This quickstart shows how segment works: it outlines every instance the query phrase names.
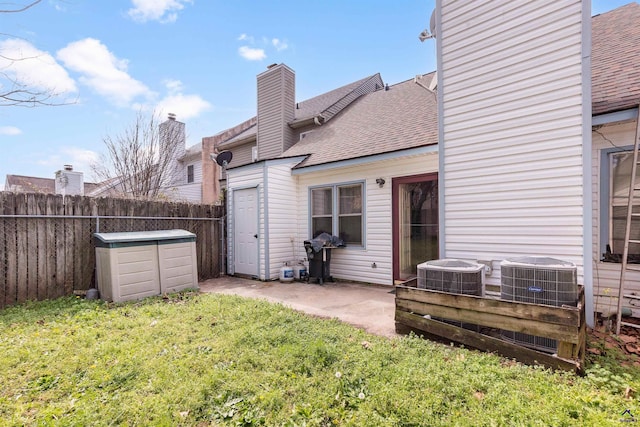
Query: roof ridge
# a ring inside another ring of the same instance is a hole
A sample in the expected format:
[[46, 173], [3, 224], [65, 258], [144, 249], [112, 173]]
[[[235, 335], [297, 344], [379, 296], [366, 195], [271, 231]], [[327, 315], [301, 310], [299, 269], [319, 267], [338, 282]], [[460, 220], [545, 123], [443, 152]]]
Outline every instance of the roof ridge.
[[[381, 90], [384, 86], [384, 83], [379, 72], [367, 77], [353, 83], [361, 82], [358, 86], [354, 88], [335, 102], [320, 112], [320, 115], [325, 112], [329, 110], [334, 106], [338, 104], [343, 100], [349, 96], [358, 89], [362, 87], [376, 77], [379, 77], [382, 84]], [[334, 90], [341, 89], [338, 88]]]

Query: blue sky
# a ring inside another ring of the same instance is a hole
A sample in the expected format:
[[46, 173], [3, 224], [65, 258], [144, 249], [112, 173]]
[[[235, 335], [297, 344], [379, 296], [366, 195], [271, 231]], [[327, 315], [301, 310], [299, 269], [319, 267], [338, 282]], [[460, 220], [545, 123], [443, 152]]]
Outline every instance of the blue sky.
[[[66, 163], [85, 173], [85, 181], [93, 180], [89, 165], [104, 149], [103, 138], [107, 135], [115, 136], [133, 122], [140, 109], [176, 113], [178, 120], [186, 123], [189, 145], [253, 116], [255, 112], [255, 77], [271, 63], [285, 63], [296, 72], [296, 98], [303, 100], [367, 76], [380, 72], [384, 81], [393, 84], [436, 69], [434, 41], [421, 43], [417, 36], [427, 25], [436, 0], [327, 0], [320, 2], [285, 0], [45, 0], [23, 13], [0, 14], [0, 69], [9, 74], [14, 73], [34, 86], [60, 93], [54, 102], [73, 101], [70, 105], [32, 108], [0, 107], [0, 187], [6, 174], [50, 177]], [[627, 0], [593, 0], [591, 14], [601, 13], [631, 2]], [[1, 62], [3, 56], [31, 58], [11, 63]], [[15, 4], [27, 4], [28, 0], [15, 0]], [[8, 83], [0, 77], [0, 86]]]

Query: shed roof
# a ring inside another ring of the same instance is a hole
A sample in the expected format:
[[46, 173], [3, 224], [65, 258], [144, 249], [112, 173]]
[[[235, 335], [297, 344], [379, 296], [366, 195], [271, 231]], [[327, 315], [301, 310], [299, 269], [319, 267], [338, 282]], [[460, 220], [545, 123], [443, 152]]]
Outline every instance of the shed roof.
[[640, 60], [640, 5], [634, 2], [608, 12], [594, 16], [592, 22], [592, 114], [596, 115], [636, 107], [640, 102], [640, 64], [636, 61]]
[[437, 144], [438, 138], [436, 93], [425, 88], [433, 77], [434, 72], [423, 76], [390, 86], [388, 90], [380, 90], [364, 95], [345, 109], [332, 121], [315, 129], [307, 136], [284, 153], [281, 157], [290, 157], [302, 155], [309, 156], [295, 168], [300, 168], [423, 146]]

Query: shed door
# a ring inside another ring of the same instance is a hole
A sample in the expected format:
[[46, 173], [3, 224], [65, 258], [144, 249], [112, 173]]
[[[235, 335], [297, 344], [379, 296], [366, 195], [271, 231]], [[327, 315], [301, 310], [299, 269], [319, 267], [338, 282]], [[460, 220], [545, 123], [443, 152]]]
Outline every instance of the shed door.
[[234, 240], [234, 270], [236, 274], [243, 274], [253, 276], [258, 276], [258, 219], [257, 188], [252, 188], [234, 191], [234, 207], [233, 211], [234, 221], [234, 230], [233, 234]]

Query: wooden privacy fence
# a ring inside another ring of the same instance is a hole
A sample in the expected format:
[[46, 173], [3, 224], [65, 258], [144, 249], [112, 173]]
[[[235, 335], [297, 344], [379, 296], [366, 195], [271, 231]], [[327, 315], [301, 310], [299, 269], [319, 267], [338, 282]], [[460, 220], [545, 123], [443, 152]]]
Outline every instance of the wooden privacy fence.
[[[484, 298], [475, 296], [448, 293], [416, 288], [414, 280], [396, 287], [396, 309], [395, 313], [396, 329], [397, 333], [421, 332], [463, 344], [480, 350], [494, 352], [527, 364], [540, 364], [551, 368], [581, 372], [583, 368], [586, 334], [584, 299], [584, 288], [580, 287], [579, 297], [577, 307], [559, 307]], [[552, 355], [529, 348], [478, 332], [431, 319], [431, 316], [492, 328], [529, 334], [557, 340], [557, 355]]]
[[93, 233], [99, 232], [149, 231], [171, 229], [182, 229], [195, 233], [199, 280], [218, 277], [223, 267], [224, 229], [224, 207], [220, 206], [167, 202], [153, 202], [134, 200], [41, 194], [0, 192], [0, 308], [30, 300], [40, 300], [56, 298], [94, 287], [95, 253]]

